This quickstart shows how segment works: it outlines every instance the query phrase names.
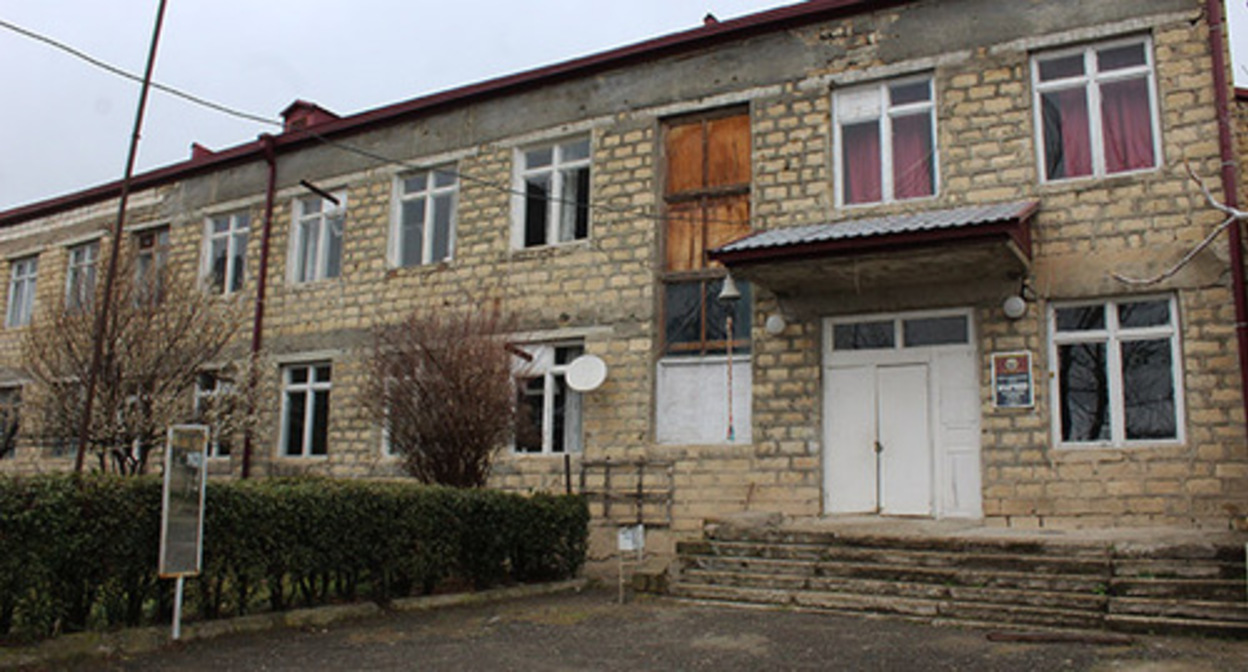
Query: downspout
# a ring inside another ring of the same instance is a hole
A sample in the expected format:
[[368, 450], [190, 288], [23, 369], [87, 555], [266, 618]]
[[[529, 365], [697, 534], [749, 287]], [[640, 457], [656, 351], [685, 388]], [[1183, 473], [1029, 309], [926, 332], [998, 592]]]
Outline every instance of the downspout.
[[[1226, 206], [1238, 208], [1236, 159], [1233, 146], [1234, 140], [1230, 117], [1229, 87], [1225, 56], [1224, 21], [1222, 0], [1206, 0], [1206, 14], [1209, 25], [1209, 39], [1212, 61], [1221, 164], [1221, 181]], [[1235, 310], [1236, 332], [1241, 382], [1241, 389], [1246, 425], [1248, 425], [1248, 291], [1246, 293], [1241, 223], [1237, 222], [1228, 227], [1233, 298]]]
[[[276, 190], [276, 166], [275, 137], [267, 133], [260, 136], [264, 158], [268, 167], [265, 208], [262, 226], [261, 244], [251, 342], [248, 388], [248, 418], [256, 413], [255, 391], [258, 381], [257, 367], [263, 344], [263, 324], [266, 295], [271, 232]], [[245, 426], [242, 465], [242, 479], [250, 478], [253, 447], [253, 437], [252, 422]]]

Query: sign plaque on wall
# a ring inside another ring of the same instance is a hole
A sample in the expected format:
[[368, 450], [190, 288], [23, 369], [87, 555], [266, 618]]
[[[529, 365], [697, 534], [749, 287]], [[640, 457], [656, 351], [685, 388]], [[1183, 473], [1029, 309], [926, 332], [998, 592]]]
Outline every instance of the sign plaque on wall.
[[1031, 354], [1029, 351], [992, 354], [992, 388], [995, 408], [1032, 408], [1034, 404], [1034, 384], [1032, 372]]

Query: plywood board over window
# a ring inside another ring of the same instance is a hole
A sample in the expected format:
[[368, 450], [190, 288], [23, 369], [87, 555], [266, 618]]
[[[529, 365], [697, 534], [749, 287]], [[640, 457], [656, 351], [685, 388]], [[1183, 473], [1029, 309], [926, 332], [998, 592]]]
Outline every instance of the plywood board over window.
[[751, 179], [749, 117], [746, 112], [675, 123], [668, 127], [665, 139], [667, 170], [665, 185], [665, 201], [667, 209], [666, 250], [665, 268], [670, 272], [698, 271], [718, 266], [706, 259], [706, 251], [746, 235], [750, 230], [749, 196]]

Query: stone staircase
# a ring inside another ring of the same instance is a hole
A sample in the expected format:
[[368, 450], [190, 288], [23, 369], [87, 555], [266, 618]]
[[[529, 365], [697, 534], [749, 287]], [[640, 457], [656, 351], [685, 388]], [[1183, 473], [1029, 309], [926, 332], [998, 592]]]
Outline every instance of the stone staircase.
[[668, 592], [685, 598], [779, 605], [832, 612], [881, 614], [927, 621], [1031, 629], [1105, 629], [1134, 632], [1183, 632], [1248, 638], [1248, 607], [1244, 543], [1183, 540], [1122, 541], [1009, 535], [893, 533], [878, 525], [863, 529], [814, 529], [788, 526], [711, 523], [706, 526], [702, 540], [677, 544], [678, 562]]

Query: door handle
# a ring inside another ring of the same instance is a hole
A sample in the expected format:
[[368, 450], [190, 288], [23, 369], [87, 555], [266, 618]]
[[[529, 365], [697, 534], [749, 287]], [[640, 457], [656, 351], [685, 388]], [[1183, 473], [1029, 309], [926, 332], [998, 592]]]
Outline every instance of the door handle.
[[883, 446], [878, 440], [874, 442], [875, 452], [878, 454], [882, 453], [884, 450]]

